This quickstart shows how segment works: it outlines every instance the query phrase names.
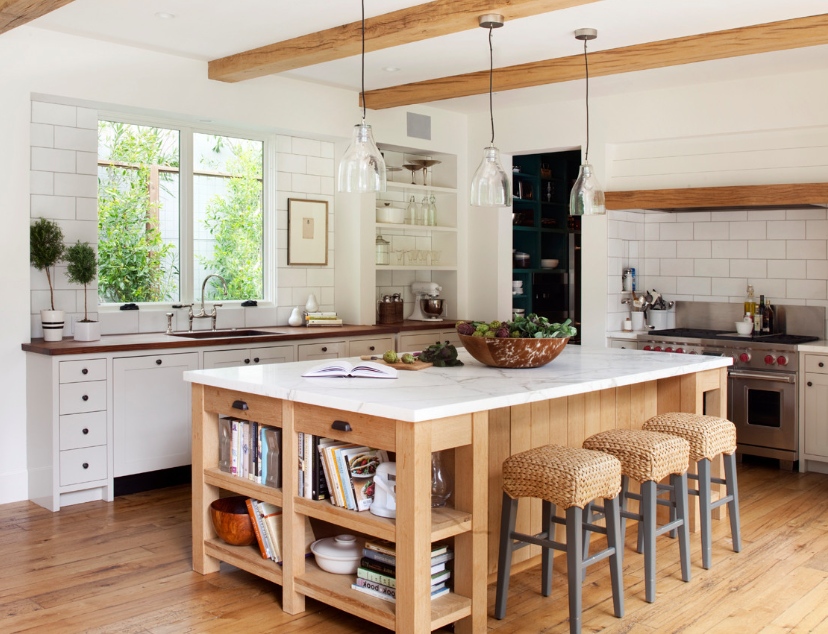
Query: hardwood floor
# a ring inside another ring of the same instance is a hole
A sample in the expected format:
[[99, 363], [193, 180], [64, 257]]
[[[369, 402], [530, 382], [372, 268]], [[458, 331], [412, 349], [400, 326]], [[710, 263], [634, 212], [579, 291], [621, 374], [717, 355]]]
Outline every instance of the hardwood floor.
[[[363, 634], [388, 631], [311, 600], [305, 613], [291, 617], [280, 610], [281, 588], [224, 564], [220, 573], [202, 576], [190, 570], [190, 487], [179, 487], [120, 497], [113, 503], [92, 502], [52, 513], [28, 502], [0, 505], [0, 632], [113, 632], [132, 634], [310, 632]], [[693, 534], [692, 580], [685, 584], [680, 579], [677, 542], [659, 537], [657, 601], [653, 604], [644, 603], [643, 559], [632, 550], [636, 530], [629, 531], [625, 559], [625, 618], [612, 617], [607, 562], [591, 566], [584, 585], [584, 631], [615, 633], [733, 633], [828, 632], [828, 475], [790, 473], [759, 464], [744, 464], [739, 467], [743, 546], [742, 554], [732, 553], [727, 522], [715, 522], [712, 570], [701, 569], [698, 536]], [[489, 630], [498, 633], [568, 632], [565, 562], [556, 558], [553, 597], [541, 597], [539, 566], [518, 574], [512, 579], [507, 616], [502, 622], [489, 617]], [[490, 615], [494, 600], [494, 585], [489, 586]]]

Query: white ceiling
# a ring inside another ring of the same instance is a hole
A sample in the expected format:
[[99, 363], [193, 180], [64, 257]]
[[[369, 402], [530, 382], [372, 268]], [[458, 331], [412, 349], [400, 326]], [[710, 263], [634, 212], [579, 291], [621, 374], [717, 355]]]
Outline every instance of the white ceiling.
[[[30, 23], [31, 26], [148, 49], [206, 61], [361, 19], [359, 0], [83, 0], [75, 1]], [[571, 35], [577, 27], [598, 28], [599, 38], [588, 45], [592, 51], [825, 13], [828, 8], [827, 0], [601, 0], [595, 3], [510, 22], [493, 33], [495, 67], [579, 54], [583, 46]], [[366, 90], [488, 69], [487, 33], [482, 28], [366, 54]], [[592, 79], [589, 86], [595, 95], [741, 77], [828, 67], [828, 46], [814, 47]], [[284, 73], [295, 78], [359, 90], [359, 56]], [[512, 91], [497, 96], [498, 106], [517, 104], [526, 99], [575, 98], [582, 90], [577, 81], [564, 84]], [[367, 17], [422, 4], [424, 0], [365, 0]], [[433, 103], [433, 105], [463, 112], [477, 112], [489, 107], [485, 95]], [[157, 14], [173, 14], [166, 20]], [[389, 73], [387, 66], [400, 69]]]

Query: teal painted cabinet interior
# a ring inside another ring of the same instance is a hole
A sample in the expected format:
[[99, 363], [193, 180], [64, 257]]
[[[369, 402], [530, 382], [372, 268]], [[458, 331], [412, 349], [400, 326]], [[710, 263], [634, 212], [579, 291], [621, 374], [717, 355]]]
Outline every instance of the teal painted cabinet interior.
[[577, 175], [581, 159], [580, 151], [573, 151], [513, 156], [513, 220], [512, 247], [515, 253], [529, 255], [528, 259], [513, 257], [513, 280], [523, 281], [522, 292], [513, 294], [513, 309], [524, 309], [526, 314], [534, 312], [559, 322], [569, 318], [574, 322], [580, 333], [580, 217], [569, 217], [569, 193]]

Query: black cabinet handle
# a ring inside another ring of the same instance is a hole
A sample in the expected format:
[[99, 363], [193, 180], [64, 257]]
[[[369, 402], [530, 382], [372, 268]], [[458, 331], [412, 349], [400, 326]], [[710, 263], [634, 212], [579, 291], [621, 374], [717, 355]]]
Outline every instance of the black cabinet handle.
[[327, 352], [328, 348], [326, 347], [322, 347], [322, 352]]
[[160, 359], [156, 359], [155, 363], [160, 366], [162, 364], [162, 360]]
[[83, 368], [81, 371], [81, 372], [83, 375], [87, 375], [89, 371], [88, 370], [87, 368]]
[[260, 359], [257, 357], [256, 357], [253, 359], [254, 363], [259, 363]]
[[247, 403], [241, 400], [235, 400], [232, 405], [232, 408], [240, 410], [245, 411], [249, 409]]
[[81, 397], [84, 402], [89, 400], [89, 396], [88, 395], [84, 395]]
[[824, 367], [824, 362], [819, 362], [818, 365], [820, 368]]
[[348, 422], [340, 420], [335, 420], [332, 424], [332, 429], [345, 432], [349, 432], [352, 431], [352, 428]]
[[83, 428], [82, 432], [84, 434], [82, 435], [87, 435], [89, 432], [88, 428]]
[[85, 462], [82, 465], [83, 469], [88, 469], [89, 465], [89, 463]]
[[245, 358], [247, 359], [244, 359], [244, 363], [247, 364], [251, 363], [249, 358]]
[[370, 351], [374, 351], [375, 350], [375, 346], [370, 346], [369, 349]]
[[813, 385], [812, 382], [808, 381], [810, 382], [807, 382], [807, 386], [810, 387]]

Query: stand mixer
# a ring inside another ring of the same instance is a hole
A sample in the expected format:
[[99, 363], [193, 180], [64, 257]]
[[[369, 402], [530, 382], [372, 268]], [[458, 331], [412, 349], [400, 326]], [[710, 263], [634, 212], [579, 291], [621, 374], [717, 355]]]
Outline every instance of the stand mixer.
[[434, 282], [412, 282], [411, 289], [415, 296], [414, 308], [408, 319], [419, 321], [441, 321], [444, 308], [444, 300], [438, 297], [443, 288]]

